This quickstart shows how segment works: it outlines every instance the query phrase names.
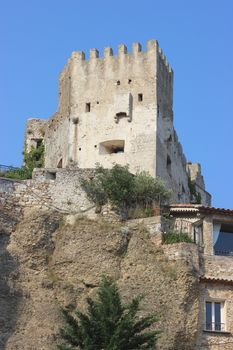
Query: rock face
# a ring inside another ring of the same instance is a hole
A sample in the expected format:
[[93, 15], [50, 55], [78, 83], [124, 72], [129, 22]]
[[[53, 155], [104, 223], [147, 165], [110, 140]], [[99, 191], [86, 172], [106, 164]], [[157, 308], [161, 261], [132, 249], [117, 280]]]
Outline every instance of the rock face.
[[[59, 339], [58, 332], [63, 322], [60, 315], [60, 307], [79, 308], [84, 309], [86, 296], [94, 296], [102, 274], [111, 275], [117, 282], [124, 301], [131, 300], [133, 296], [143, 294], [142, 314], [155, 312], [158, 316], [159, 320], [156, 327], [162, 330], [156, 349], [165, 350], [193, 350], [195, 346], [198, 317], [198, 278], [195, 266], [192, 260], [176, 259], [163, 248], [152, 242], [150, 235], [145, 226], [138, 224], [111, 224], [99, 219], [93, 221], [83, 217], [69, 217], [50, 211], [28, 211], [18, 223], [16, 218], [10, 218], [12, 224], [11, 233], [1, 230], [0, 237], [1, 241], [0, 254], [1, 261], [0, 294], [0, 326], [2, 330], [0, 334], [0, 350], [11, 350], [55, 350]], [[191, 256], [197, 254], [195, 245], [182, 243], [181, 249], [188, 251]], [[0, 215], [2, 228], [5, 220], [9, 223], [9, 216]]]

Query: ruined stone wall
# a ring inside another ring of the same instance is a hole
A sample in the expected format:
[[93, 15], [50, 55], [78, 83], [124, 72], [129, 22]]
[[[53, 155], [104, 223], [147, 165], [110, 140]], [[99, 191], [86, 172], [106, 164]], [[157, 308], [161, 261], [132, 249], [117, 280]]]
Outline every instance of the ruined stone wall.
[[76, 213], [94, 209], [93, 203], [90, 203], [80, 185], [81, 178], [86, 178], [92, 175], [94, 170], [87, 170], [89, 169], [81, 170], [51, 169], [49, 170], [39, 170], [34, 173], [34, 178], [30, 180], [17, 181], [15, 180], [8, 180], [11, 184], [11, 190], [7, 192], [5, 191], [3, 186], [1, 185], [2, 181], [0, 179], [0, 198], [3, 203], [10, 201], [11, 203], [15, 201], [19, 204], [22, 209], [27, 209], [33, 207], [40, 209], [54, 209], [64, 213]]
[[65, 114], [61, 115], [58, 111], [48, 122], [48, 126], [46, 130], [45, 137], [45, 168], [63, 168], [68, 165], [69, 159], [69, 134], [70, 122], [69, 115]]
[[35, 148], [38, 146], [37, 142], [41, 140], [44, 140], [47, 124], [47, 120], [32, 118], [27, 121], [27, 125], [25, 135], [25, 151], [28, 152], [30, 151], [32, 147]]
[[205, 186], [204, 179], [201, 173], [201, 165], [198, 163], [194, 163], [188, 162], [186, 166], [188, 175], [190, 178], [190, 179], [194, 185], [197, 193], [201, 195], [202, 203], [204, 205], [210, 206], [211, 204], [211, 195], [206, 191], [205, 190]]

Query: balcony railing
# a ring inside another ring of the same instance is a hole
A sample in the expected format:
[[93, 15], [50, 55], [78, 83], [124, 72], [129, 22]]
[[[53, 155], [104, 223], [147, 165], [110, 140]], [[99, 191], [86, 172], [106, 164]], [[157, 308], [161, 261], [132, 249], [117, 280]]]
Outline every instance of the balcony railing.
[[214, 322], [212, 323], [206, 323], [205, 325], [205, 329], [203, 330], [208, 331], [219, 332], [223, 332], [227, 331], [225, 329], [225, 324], [223, 323]]
[[233, 251], [223, 250], [215, 250], [214, 253], [215, 255], [224, 256], [233, 256]]

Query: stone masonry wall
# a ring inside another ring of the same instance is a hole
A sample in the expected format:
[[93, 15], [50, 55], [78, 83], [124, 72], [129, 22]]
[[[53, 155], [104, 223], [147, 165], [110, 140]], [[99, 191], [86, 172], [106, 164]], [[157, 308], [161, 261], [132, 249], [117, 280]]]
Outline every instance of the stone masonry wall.
[[6, 181], [0, 179], [0, 198], [3, 203], [16, 201], [23, 209], [27, 208], [36, 207], [42, 209], [48, 208], [55, 209], [65, 213], [76, 213], [94, 209], [92, 203], [90, 203], [80, 185], [81, 178], [90, 176], [93, 174], [93, 170], [74, 170], [56, 169], [55, 172], [52, 168], [50, 171], [46, 170], [38, 170], [35, 174], [34, 178], [30, 180], [19, 181], [13, 180], [9, 181], [11, 184], [11, 192], [5, 192], [2, 184]]
[[27, 125], [25, 133], [25, 147], [27, 152], [29, 152], [33, 146], [35, 149], [37, 146], [37, 142], [40, 140], [44, 140], [47, 123], [47, 120], [32, 118], [27, 121]]

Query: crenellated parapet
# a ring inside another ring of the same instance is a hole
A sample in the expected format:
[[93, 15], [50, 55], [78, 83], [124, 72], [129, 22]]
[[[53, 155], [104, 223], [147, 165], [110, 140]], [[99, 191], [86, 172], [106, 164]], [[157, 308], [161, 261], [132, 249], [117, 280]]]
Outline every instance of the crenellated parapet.
[[158, 51], [159, 57], [162, 62], [169, 72], [170, 73], [174, 74], [173, 73], [173, 71], [167, 60], [167, 59], [163, 52], [161, 48], [159, 48]]
[[[99, 51], [95, 48], [90, 49], [89, 58], [90, 59], [86, 59], [86, 54], [82, 51], [74, 51], [71, 56], [68, 62], [68, 65], [73, 65], [83, 67], [85, 70], [85, 74], [87, 77], [89, 73], [91, 73], [93, 65], [95, 66], [95, 73], [97, 74], [103, 70], [106, 72], [113, 70], [117, 70], [124, 65], [126, 70], [130, 70], [134, 65], [137, 66], [137, 70], [135, 67], [135, 74], [138, 70], [140, 64], [142, 68], [151, 64], [154, 69], [158, 60], [162, 60], [161, 61], [167, 69], [168, 73], [172, 73], [172, 70], [160, 48], [157, 40], [148, 40], [147, 43], [146, 49], [144, 52], [140, 43], [136, 42], [132, 44], [131, 52], [128, 52], [128, 49], [126, 45], [122, 44], [118, 45], [118, 51], [115, 56], [112, 47], [106, 47], [103, 52], [103, 57], [100, 56]], [[61, 78], [63, 78], [63, 74], [61, 74]]]

